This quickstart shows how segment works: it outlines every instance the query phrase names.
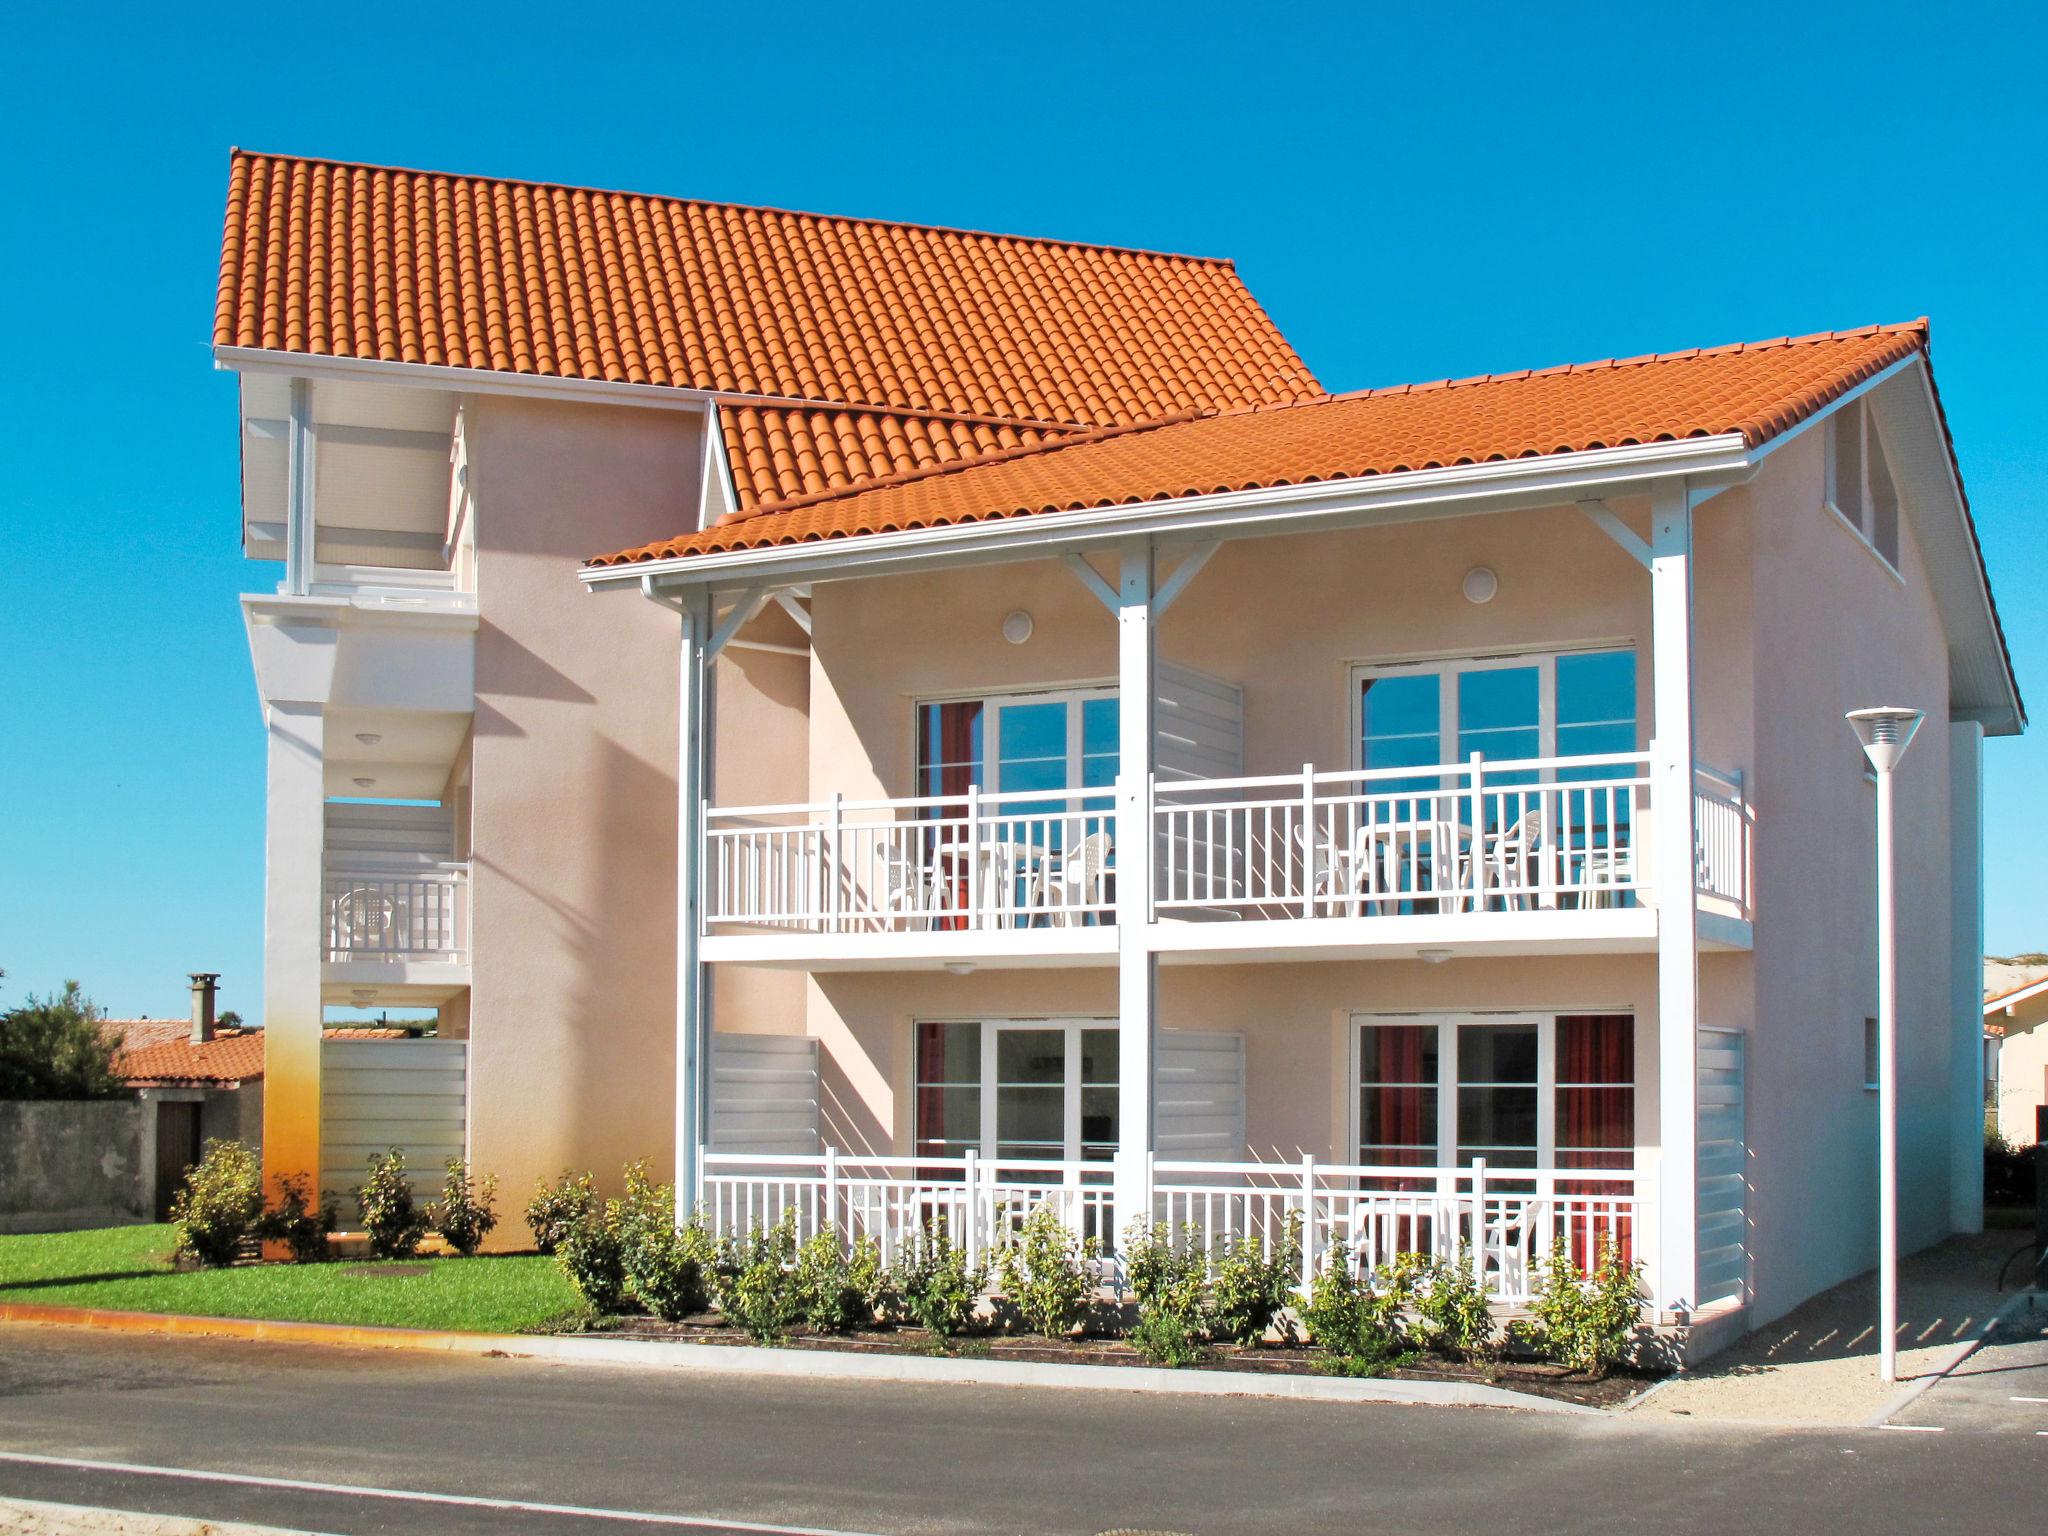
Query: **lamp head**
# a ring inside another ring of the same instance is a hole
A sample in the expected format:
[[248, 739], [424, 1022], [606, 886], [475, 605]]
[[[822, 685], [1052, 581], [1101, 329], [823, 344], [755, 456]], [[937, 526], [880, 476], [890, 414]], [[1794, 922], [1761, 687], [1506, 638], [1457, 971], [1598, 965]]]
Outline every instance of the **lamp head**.
[[1872, 767], [1879, 773], [1889, 773], [1903, 756], [1924, 719], [1924, 712], [1902, 707], [1874, 707], [1849, 712], [1846, 717], [1855, 729]]

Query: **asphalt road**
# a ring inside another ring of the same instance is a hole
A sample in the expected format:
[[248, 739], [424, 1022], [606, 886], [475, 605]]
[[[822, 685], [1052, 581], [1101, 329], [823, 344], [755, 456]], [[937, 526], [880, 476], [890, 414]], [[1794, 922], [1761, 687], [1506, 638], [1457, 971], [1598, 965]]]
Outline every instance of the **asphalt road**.
[[[1981, 1435], [2032, 1438], [2040, 1448], [2035, 1454], [2048, 1457], [2048, 1305], [2017, 1314], [2001, 1324], [1988, 1343], [1968, 1357], [1953, 1373], [1895, 1417], [1894, 1423]], [[2048, 1464], [2044, 1464], [2040, 1488], [2043, 1501], [2048, 1503]]]
[[[2006, 1422], [1932, 1432], [1738, 1430], [1480, 1410], [680, 1376], [611, 1368], [188, 1340], [117, 1338], [81, 1330], [0, 1327], [0, 1494], [331, 1532], [843, 1532], [893, 1536], [932, 1532], [1096, 1533], [1125, 1527], [1216, 1536], [1220, 1533], [1693, 1532], [1848, 1529], [1973, 1532], [2037, 1519], [2048, 1480], [2048, 1442]], [[209, 1479], [59, 1464], [61, 1460], [205, 1473]], [[435, 1496], [440, 1502], [365, 1496], [363, 1488]]]

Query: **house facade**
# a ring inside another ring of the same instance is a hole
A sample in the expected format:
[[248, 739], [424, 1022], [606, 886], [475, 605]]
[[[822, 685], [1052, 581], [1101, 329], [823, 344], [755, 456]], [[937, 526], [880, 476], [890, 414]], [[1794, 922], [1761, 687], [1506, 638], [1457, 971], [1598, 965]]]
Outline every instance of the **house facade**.
[[1610, 1242], [1641, 1261], [1662, 1317], [1763, 1320], [1868, 1265], [1875, 1248], [1876, 1113], [1863, 1089], [1864, 1019], [1875, 1012], [1872, 792], [1843, 713], [1875, 702], [1923, 708], [1931, 721], [1900, 779], [1903, 1236], [1912, 1247], [1978, 1222], [1980, 768], [1983, 739], [2024, 725], [1918, 324], [1328, 397], [1226, 262], [237, 153], [214, 342], [241, 390], [245, 548], [285, 566], [280, 590], [243, 600], [269, 735], [266, 1161], [273, 1174], [323, 1167], [323, 1014], [353, 1004], [432, 1007], [463, 1052], [456, 1092], [467, 1154], [514, 1190], [556, 1170], [655, 1159], [727, 1227], [798, 1214], [892, 1242], [940, 1214], [975, 1243], [1042, 1200], [1110, 1246], [1137, 1220], [1273, 1241], [1299, 1222], [1308, 1266], [1341, 1242], [1358, 1263], [1419, 1247], [1469, 1255], [1511, 1304], [1555, 1242], [1586, 1259]]
[[1993, 989], [1989, 964], [1983, 1014], [1986, 1036], [1987, 1093], [1990, 1123], [2007, 1142], [2019, 1147], [2033, 1146], [2044, 1139], [2040, 1131], [2044, 1106], [2048, 1106], [2048, 1030], [2041, 1027], [2048, 1022], [2048, 973], [2034, 966], [2007, 984]]

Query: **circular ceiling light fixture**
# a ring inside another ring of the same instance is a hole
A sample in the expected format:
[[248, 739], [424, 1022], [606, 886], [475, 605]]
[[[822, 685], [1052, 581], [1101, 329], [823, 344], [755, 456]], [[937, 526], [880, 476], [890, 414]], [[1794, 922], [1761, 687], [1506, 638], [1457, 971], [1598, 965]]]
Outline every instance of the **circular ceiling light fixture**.
[[355, 739], [364, 746], [376, 746], [383, 738], [380, 733], [370, 732], [355, 732]]
[[1499, 580], [1494, 570], [1485, 566], [1475, 566], [1465, 574], [1462, 584], [1463, 596], [1474, 605], [1482, 605], [1490, 601], [1498, 594]]
[[1030, 639], [1034, 631], [1034, 622], [1030, 613], [1020, 609], [1007, 614], [1002, 622], [1002, 635], [1012, 645], [1022, 645]]
[[972, 974], [976, 968], [975, 963], [970, 961], [949, 961], [944, 964], [944, 969], [948, 974], [958, 977], [962, 977]]
[[353, 784], [357, 787], [366, 789], [374, 786], [376, 782], [375, 777], [365, 776], [359, 776], [352, 779]]
[[1453, 951], [1448, 948], [1421, 948], [1416, 951], [1416, 956], [1428, 964], [1435, 965], [1443, 963], [1451, 957]]

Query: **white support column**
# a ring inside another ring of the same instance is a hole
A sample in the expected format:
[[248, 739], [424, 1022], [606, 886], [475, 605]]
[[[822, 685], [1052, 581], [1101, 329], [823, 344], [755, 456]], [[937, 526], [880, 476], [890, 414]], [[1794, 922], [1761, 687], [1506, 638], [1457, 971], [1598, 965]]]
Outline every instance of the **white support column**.
[[1686, 486], [1676, 481], [1660, 486], [1653, 497], [1651, 541], [1654, 754], [1651, 769], [1652, 844], [1658, 925], [1659, 1111], [1658, 1239], [1652, 1282], [1659, 1314], [1691, 1310], [1697, 1290], [1698, 965], [1695, 875], [1692, 566], [1691, 508]]
[[324, 820], [324, 716], [319, 703], [271, 702], [266, 705], [267, 755], [266, 876], [263, 993], [265, 1060], [263, 1151], [266, 1192], [274, 1192], [279, 1178], [302, 1174], [316, 1199], [320, 1188], [322, 991], [326, 936], [323, 870]]
[[1119, 1147], [1114, 1177], [1115, 1225], [1119, 1237], [1135, 1220], [1150, 1223], [1152, 1212], [1151, 1154], [1154, 1150], [1157, 1007], [1157, 960], [1145, 941], [1151, 914], [1155, 846], [1152, 805], [1155, 743], [1156, 643], [1153, 603], [1153, 553], [1149, 540], [1138, 540], [1121, 549], [1118, 594], [1119, 718], [1119, 770], [1116, 792], [1116, 911], [1119, 963]]
[[289, 384], [289, 418], [287, 428], [287, 459], [288, 466], [285, 593], [303, 596], [311, 591], [316, 553], [314, 498], [316, 478], [316, 430], [314, 426], [311, 381], [294, 377]]
[[676, 1178], [678, 1219], [683, 1221], [702, 1199], [702, 1154], [710, 1128], [711, 978], [700, 954], [703, 808], [711, 781], [711, 732], [710, 723], [712, 607], [708, 591], [693, 587], [676, 603], [680, 616], [678, 759], [676, 1010]]
[[1950, 1012], [1952, 1034], [1950, 1130], [1951, 1228], [1959, 1232], [1977, 1232], [1983, 1229], [1982, 1136], [1984, 1080], [1983, 1016], [1981, 1003], [1984, 912], [1982, 866], [1982, 724], [1959, 720], [1949, 725], [1951, 913]]

